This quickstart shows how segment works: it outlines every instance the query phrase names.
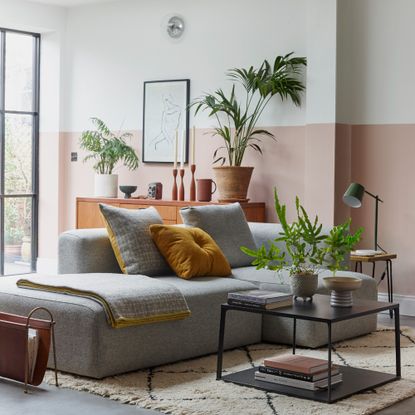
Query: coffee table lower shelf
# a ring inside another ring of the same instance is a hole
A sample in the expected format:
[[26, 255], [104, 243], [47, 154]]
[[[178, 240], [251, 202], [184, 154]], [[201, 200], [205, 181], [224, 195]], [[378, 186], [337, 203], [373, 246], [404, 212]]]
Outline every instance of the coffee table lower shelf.
[[399, 379], [395, 374], [390, 374], [374, 371], [344, 366], [338, 366], [343, 376], [343, 381], [339, 384], [333, 386], [331, 393], [331, 401], [328, 400], [328, 390], [312, 391], [255, 380], [254, 375], [258, 368], [256, 367], [230, 374], [220, 377], [223, 381], [237, 384], [262, 390], [300, 398], [313, 400], [328, 403], [332, 403], [350, 396], [354, 394], [374, 388]]

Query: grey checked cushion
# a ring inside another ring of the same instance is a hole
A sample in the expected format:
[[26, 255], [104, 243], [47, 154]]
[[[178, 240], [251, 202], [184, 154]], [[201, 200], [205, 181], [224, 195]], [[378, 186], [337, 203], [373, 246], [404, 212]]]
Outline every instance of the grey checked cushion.
[[219, 246], [232, 267], [243, 267], [251, 264], [252, 259], [243, 253], [240, 249], [241, 246], [245, 246], [251, 249], [256, 249], [255, 243], [243, 211], [239, 203], [224, 205], [213, 205], [182, 208], [180, 212], [183, 221], [186, 226], [199, 227], [209, 234], [216, 242]]
[[125, 274], [143, 274], [149, 276], [154, 276], [165, 275], [172, 272], [170, 268], [158, 250], [151, 237], [149, 226], [152, 224], [163, 224], [162, 219], [157, 211], [153, 206], [145, 209], [130, 209], [118, 208], [100, 203], [99, 207], [105, 222], [111, 244], [121, 269]]

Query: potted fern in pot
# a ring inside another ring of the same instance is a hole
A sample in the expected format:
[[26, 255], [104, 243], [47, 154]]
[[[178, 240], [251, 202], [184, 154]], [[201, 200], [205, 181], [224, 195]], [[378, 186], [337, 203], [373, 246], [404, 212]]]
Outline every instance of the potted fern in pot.
[[[195, 115], [201, 110], [209, 111], [209, 116], [214, 117], [217, 123], [213, 135], [219, 135], [223, 140], [223, 145], [215, 150], [213, 163], [220, 163], [222, 167], [215, 167], [214, 171], [221, 201], [245, 201], [253, 169], [252, 167], [242, 165], [247, 149], [252, 149], [262, 154], [261, 139], [265, 137], [275, 139], [272, 133], [264, 129], [257, 128], [257, 124], [264, 110], [275, 95], [279, 96], [282, 101], [289, 99], [297, 106], [301, 106], [301, 93], [306, 89], [301, 80], [302, 71], [306, 64], [306, 57], [294, 57], [292, 53], [283, 56], [277, 56], [272, 65], [265, 59], [257, 69], [251, 66], [247, 69], [233, 69], [228, 72], [228, 76], [234, 82], [229, 94], [225, 93], [221, 88], [212, 94], [206, 94], [196, 99], [192, 104], [195, 108]], [[238, 97], [236, 91], [237, 87], [242, 89], [243, 95]]]
[[318, 283], [318, 274], [323, 265], [326, 253], [326, 250], [323, 242], [327, 236], [322, 233], [322, 226], [319, 222], [317, 216], [311, 221], [303, 206], [301, 206], [298, 196], [296, 199], [296, 208], [297, 220], [289, 224], [286, 218], [286, 206], [281, 204], [276, 190], [274, 190], [275, 206], [276, 212], [282, 228], [282, 230], [273, 242], [285, 244], [286, 253], [282, 251], [276, 244], [271, 243], [268, 249], [263, 245], [257, 250], [251, 250], [245, 247], [241, 248], [243, 252], [256, 259], [251, 263], [259, 269], [264, 268], [279, 271], [286, 268], [289, 272], [292, 291], [295, 298], [299, 297], [305, 300], [311, 300], [317, 289]]
[[95, 130], [88, 130], [83, 132], [80, 138], [80, 147], [89, 152], [83, 161], [94, 160], [93, 170], [95, 170], [94, 193], [95, 197], [116, 197], [118, 193], [118, 175], [113, 173], [115, 166], [120, 162], [130, 170], [135, 170], [138, 166], [138, 157], [134, 149], [127, 144], [126, 140], [132, 137], [132, 133], [125, 133], [117, 135], [113, 133], [103, 121], [95, 117], [90, 119], [95, 126]]

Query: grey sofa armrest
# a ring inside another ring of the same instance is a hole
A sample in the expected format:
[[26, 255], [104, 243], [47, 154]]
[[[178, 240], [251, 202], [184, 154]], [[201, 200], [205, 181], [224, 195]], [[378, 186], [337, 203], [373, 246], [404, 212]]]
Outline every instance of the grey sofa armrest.
[[121, 273], [120, 269], [112, 249], [106, 229], [80, 229], [76, 230], [72, 230], [62, 233], [59, 238], [58, 249], [58, 274], [79, 273], [95, 273], [99, 272], [112, 273]]

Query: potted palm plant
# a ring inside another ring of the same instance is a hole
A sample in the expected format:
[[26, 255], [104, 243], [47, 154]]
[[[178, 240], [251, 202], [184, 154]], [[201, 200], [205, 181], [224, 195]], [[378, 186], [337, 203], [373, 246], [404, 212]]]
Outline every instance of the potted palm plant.
[[[264, 110], [272, 98], [277, 94], [283, 101], [289, 99], [297, 106], [301, 106], [301, 93], [306, 89], [301, 79], [302, 71], [306, 64], [306, 57], [294, 57], [292, 52], [284, 56], [277, 56], [272, 65], [265, 59], [257, 70], [252, 66], [247, 69], [231, 69], [228, 73], [229, 78], [234, 81], [229, 95], [220, 88], [212, 94], [206, 94], [196, 99], [192, 104], [195, 108], [195, 115], [201, 110], [209, 110], [209, 116], [214, 117], [218, 124], [213, 134], [222, 137], [224, 145], [215, 150], [213, 163], [221, 163], [221, 167], [215, 167], [214, 170], [221, 201], [245, 201], [253, 169], [252, 167], [242, 165], [246, 150], [250, 148], [262, 154], [261, 139], [265, 137], [276, 139], [268, 130], [257, 128], [257, 124]], [[236, 90], [238, 84], [244, 92], [244, 96], [238, 98]]]
[[80, 138], [80, 145], [82, 149], [91, 152], [82, 160], [85, 162], [91, 159], [95, 161], [93, 168], [96, 173], [95, 178], [94, 195], [98, 197], [116, 197], [118, 188], [118, 175], [113, 173], [116, 164], [121, 161], [130, 170], [135, 170], [138, 166], [138, 157], [134, 149], [127, 144], [126, 140], [132, 137], [132, 133], [125, 133], [117, 135], [113, 133], [103, 121], [98, 118], [94, 117], [90, 119], [95, 126], [95, 130], [88, 130], [83, 132]]

